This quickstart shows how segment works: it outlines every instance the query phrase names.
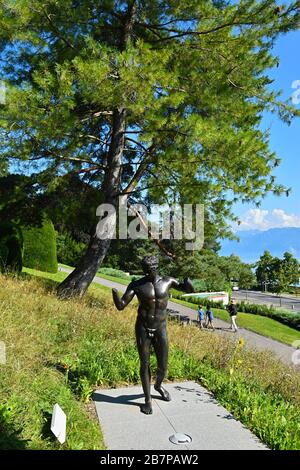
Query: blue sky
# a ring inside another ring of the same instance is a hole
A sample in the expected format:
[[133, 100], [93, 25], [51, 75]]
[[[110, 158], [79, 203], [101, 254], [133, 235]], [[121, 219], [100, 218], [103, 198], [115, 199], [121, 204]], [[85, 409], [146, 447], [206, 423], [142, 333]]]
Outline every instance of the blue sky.
[[[263, 200], [260, 208], [258, 209], [250, 204], [245, 205], [237, 204], [234, 210], [243, 222], [239, 229], [259, 229], [263, 230], [274, 227], [287, 226], [300, 226], [300, 153], [299, 149], [300, 135], [300, 117], [294, 119], [289, 127], [276, 116], [266, 112], [263, 121], [263, 128], [270, 128], [270, 147], [281, 159], [281, 163], [274, 173], [277, 178], [277, 182], [293, 189], [289, 197], [282, 196], [278, 197], [270, 195]], [[282, 96], [284, 100], [291, 98], [294, 92], [294, 98], [298, 97], [299, 103], [294, 105], [300, 110], [300, 31], [296, 31], [279, 38], [272, 53], [280, 58], [280, 66], [270, 72], [270, 77], [274, 79], [272, 87], [278, 90], [282, 90]], [[298, 79], [297, 89], [292, 89], [292, 83]]]

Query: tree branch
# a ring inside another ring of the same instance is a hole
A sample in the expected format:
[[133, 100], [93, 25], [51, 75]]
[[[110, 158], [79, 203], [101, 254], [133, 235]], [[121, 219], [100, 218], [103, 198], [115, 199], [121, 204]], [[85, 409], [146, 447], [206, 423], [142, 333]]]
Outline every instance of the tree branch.
[[48, 14], [44, 9], [44, 13], [53, 30], [57, 37], [63, 41], [66, 45], [74, 50], [75, 50], [75, 48], [66, 38], [61, 35], [59, 31], [54, 24], [51, 18], [50, 14]]
[[180, 30], [174, 29], [160, 28], [160, 31], [161, 30], [173, 33], [178, 33], [171, 36], [168, 36], [156, 41], [152, 41], [155, 43], [158, 43], [163, 41], [167, 41], [178, 38], [188, 36], [199, 36], [208, 34], [213, 33], [220, 30], [228, 27], [239, 26], [251, 26], [261, 24], [258, 22], [250, 21], [240, 22], [236, 21], [232, 21], [212, 28], [207, 30], [199, 31], [187, 30], [189, 31], [180, 32]]
[[144, 174], [154, 155], [153, 154], [155, 147], [153, 143], [150, 148], [148, 150], [148, 154], [145, 158], [140, 164], [136, 172], [127, 186], [121, 193], [123, 195], [130, 193], [133, 191], [141, 179]]
[[125, 137], [125, 140], [129, 141], [135, 144], [135, 145], [139, 145], [144, 151], [145, 153], [149, 152], [149, 148], [148, 150], [144, 145], [137, 141], [131, 138], [127, 137]]
[[164, 247], [162, 243], [159, 239], [155, 239], [152, 235], [151, 229], [149, 228], [147, 223], [139, 212], [134, 207], [129, 204], [129, 207], [134, 214], [138, 217], [141, 223], [141, 224], [147, 233], [150, 239], [154, 241], [162, 252], [173, 259], [177, 258], [176, 257], [175, 254], [170, 252]]
[[100, 165], [96, 165], [89, 168], [84, 169], [84, 168], [76, 170], [72, 170], [72, 171], [68, 173], [73, 173], [77, 174], [84, 173], [88, 173], [92, 171], [101, 170], [106, 169], [102, 166]]

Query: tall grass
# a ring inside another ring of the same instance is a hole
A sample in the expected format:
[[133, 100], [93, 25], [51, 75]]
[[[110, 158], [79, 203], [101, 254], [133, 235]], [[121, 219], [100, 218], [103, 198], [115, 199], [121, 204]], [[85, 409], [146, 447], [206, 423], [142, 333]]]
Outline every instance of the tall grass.
[[[80, 314], [80, 304], [58, 302], [51, 293], [51, 289], [37, 281], [13, 279], [0, 276], [0, 340], [6, 344], [7, 363], [0, 366], [1, 371], [0, 394], [0, 449], [54, 449], [58, 448], [69, 449], [99, 449], [104, 448], [102, 436], [96, 420], [88, 411], [87, 407], [77, 399], [66, 381], [65, 375], [60, 371], [58, 364], [66, 343], [79, 328], [83, 329], [82, 318]], [[50, 432], [50, 421], [53, 405], [58, 402], [67, 415], [67, 442], [61, 447]], [[75, 309], [79, 312], [79, 317], [75, 313]]]

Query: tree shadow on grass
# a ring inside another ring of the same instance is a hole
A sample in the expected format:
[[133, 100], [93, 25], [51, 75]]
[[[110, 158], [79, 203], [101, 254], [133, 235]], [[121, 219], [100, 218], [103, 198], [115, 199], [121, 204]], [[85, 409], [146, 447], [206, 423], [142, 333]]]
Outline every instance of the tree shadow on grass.
[[20, 436], [21, 430], [16, 430], [12, 425], [7, 423], [1, 415], [0, 412], [0, 450], [24, 450], [27, 448], [27, 444], [28, 440], [21, 439]]
[[[57, 295], [57, 289], [60, 284], [63, 280], [55, 280], [41, 277], [37, 275], [29, 273], [23, 272], [18, 275], [18, 278], [29, 281], [33, 279], [38, 281], [47, 293], [55, 294], [59, 300], [63, 302], [64, 301], [68, 302], [68, 297], [65, 298]], [[93, 308], [102, 308], [107, 304], [103, 298], [96, 297], [89, 292], [84, 296], [84, 301], [87, 306]], [[80, 296], [74, 296], [75, 300], [76, 298], [80, 299]]]
[[22, 272], [17, 276], [21, 279], [30, 281], [31, 280], [37, 280], [44, 287], [47, 292], [55, 292], [60, 282], [55, 280], [45, 278], [28, 273], [24, 272]]

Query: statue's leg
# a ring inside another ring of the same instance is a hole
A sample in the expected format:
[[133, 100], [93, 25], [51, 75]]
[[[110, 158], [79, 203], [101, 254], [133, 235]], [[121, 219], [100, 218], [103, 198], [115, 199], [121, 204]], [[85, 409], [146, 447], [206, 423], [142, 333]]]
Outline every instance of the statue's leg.
[[145, 328], [140, 321], [136, 321], [136, 337], [137, 345], [140, 361], [140, 376], [142, 384], [143, 391], [145, 396], [145, 404], [141, 406], [141, 412], [148, 414], [152, 414], [152, 410], [150, 384], [151, 377], [150, 368], [150, 350], [151, 340], [148, 336]]
[[170, 401], [171, 397], [169, 393], [162, 387], [162, 383], [167, 371], [168, 359], [168, 341], [166, 325], [164, 324], [156, 331], [155, 336], [153, 340], [153, 345], [157, 359], [157, 374], [156, 381], [154, 386], [155, 390], [159, 392], [164, 401]]

